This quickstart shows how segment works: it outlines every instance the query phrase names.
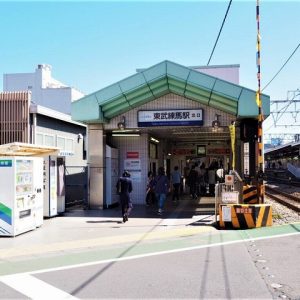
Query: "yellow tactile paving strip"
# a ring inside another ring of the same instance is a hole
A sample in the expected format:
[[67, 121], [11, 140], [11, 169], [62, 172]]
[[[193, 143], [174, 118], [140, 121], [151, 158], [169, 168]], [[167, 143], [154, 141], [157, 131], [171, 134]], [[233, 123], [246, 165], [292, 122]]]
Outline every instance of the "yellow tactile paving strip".
[[208, 226], [204, 227], [201, 226], [197, 227], [187, 227], [176, 229], [169, 229], [157, 231], [122, 235], [118, 235], [107, 237], [102, 237], [91, 239], [82, 239], [71, 241], [58, 242], [46, 244], [39, 244], [33, 245], [29, 247], [23, 247], [3, 249], [0, 250], [0, 259], [4, 259], [16, 257], [43, 254], [54, 252], [73, 250], [80, 249], [113, 245], [125, 243], [129, 243], [137, 241], [144, 241], [176, 237], [181, 237], [210, 232], [216, 231], [216, 229], [212, 227]]

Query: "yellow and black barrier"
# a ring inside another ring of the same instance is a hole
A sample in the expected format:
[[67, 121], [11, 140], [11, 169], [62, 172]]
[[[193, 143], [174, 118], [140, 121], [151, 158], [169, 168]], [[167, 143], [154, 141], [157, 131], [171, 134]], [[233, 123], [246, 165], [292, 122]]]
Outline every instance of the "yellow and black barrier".
[[259, 202], [258, 198], [257, 187], [253, 185], [246, 185], [244, 186], [243, 187], [243, 203], [248, 204], [258, 204]]
[[221, 228], [237, 228], [244, 229], [260, 227], [272, 226], [272, 209], [271, 205], [267, 204], [256, 204], [252, 205], [244, 204], [219, 204], [219, 224]]

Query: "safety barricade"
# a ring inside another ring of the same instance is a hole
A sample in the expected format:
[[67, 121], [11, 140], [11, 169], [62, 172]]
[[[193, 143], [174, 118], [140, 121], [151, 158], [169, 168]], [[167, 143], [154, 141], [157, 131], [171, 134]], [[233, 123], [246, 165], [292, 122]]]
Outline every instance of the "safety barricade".
[[238, 228], [243, 229], [254, 228], [259, 227], [272, 226], [272, 206], [268, 204], [219, 204], [219, 226], [222, 228]]
[[257, 187], [253, 185], [247, 185], [243, 186], [243, 203], [246, 204], [258, 204], [258, 198]]

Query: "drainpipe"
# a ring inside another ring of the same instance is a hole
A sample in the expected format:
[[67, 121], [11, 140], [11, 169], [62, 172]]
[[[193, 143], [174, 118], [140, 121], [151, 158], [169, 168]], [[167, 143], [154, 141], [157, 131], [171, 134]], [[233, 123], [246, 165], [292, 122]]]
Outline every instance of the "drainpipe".
[[31, 142], [32, 144], [36, 144], [36, 134], [37, 118], [37, 114], [35, 113], [33, 113], [32, 116], [33, 117], [31, 129]]

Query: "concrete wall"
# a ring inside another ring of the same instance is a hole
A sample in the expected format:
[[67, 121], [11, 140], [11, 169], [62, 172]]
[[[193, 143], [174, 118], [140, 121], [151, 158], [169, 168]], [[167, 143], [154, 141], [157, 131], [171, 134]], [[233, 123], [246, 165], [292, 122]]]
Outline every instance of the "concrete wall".
[[35, 84], [35, 74], [33, 73], [21, 73], [17, 74], [4, 74], [3, 77], [3, 91], [23, 91], [32, 90], [32, 88]]
[[225, 65], [223, 66], [209, 66], [191, 67], [195, 70], [212, 76], [231, 82], [235, 84], [239, 84], [239, 65]]
[[151, 110], [170, 109], [170, 107], [173, 109], [195, 109], [204, 108], [204, 114], [203, 119], [204, 123], [203, 126], [210, 126], [215, 119], [216, 114], [220, 115], [219, 121], [221, 126], [225, 126], [236, 120], [236, 117], [217, 109], [203, 105], [195, 101], [190, 100], [181, 96], [170, 93], [157, 99], [147, 103], [139, 107], [133, 109], [110, 120], [109, 124], [104, 124], [104, 130], [110, 130], [118, 128], [117, 125], [122, 119], [123, 116], [125, 116], [127, 128], [138, 128], [137, 121], [137, 112], [140, 110]]
[[40, 100], [38, 100], [38, 104], [54, 110], [56, 110], [66, 114], [71, 114], [71, 105], [72, 89], [68, 87], [58, 88], [53, 88], [41, 89], [37, 91], [40, 95], [35, 97]]
[[53, 78], [51, 73], [53, 68], [49, 65], [43, 64], [37, 67], [34, 73], [27, 73], [5, 74], [3, 76], [3, 87], [4, 91], [26, 91], [28, 90], [32, 92], [32, 101], [37, 104], [62, 112], [67, 114], [71, 114], [71, 102], [80, 98], [84, 96], [84, 94], [78, 90], [68, 86], [65, 84]]
[[91, 208], [103, 208], [104, 202], [104, 186], [105, 182], [104, 178], [105, 154], [104, 140], [103, 132], [103, 128], [102, 124], [92, 124], [88, 126], [88, 146], [89, 152], [88, 159], [88, 168], [89, 200], [89, 204]]
[[[48, 144], [48, 146], [58, 146], [58, 138], [68, 139], [68, 141], [72, 141], [72, 149], [68, 148], [62, 149], [59, 155], [65, 157], [66, 177], [66, 203], [70, 203], [85, 199], [87, 198], [86, 191], [87, 193], [87, 161], [84, 157], [84, 143], [86, 128], [84, 127], [54, 119], [41, 115], [37, 115], [36, 138], [36, 142], [40, 141], [41, 136], [43, 136], [43, 145], [46, 145], [47, 137], [49, 137], [48, 141], [53, 140], [54, 144], [52, 145]], [[80, 139], [78, 137], [80, 133]]]

